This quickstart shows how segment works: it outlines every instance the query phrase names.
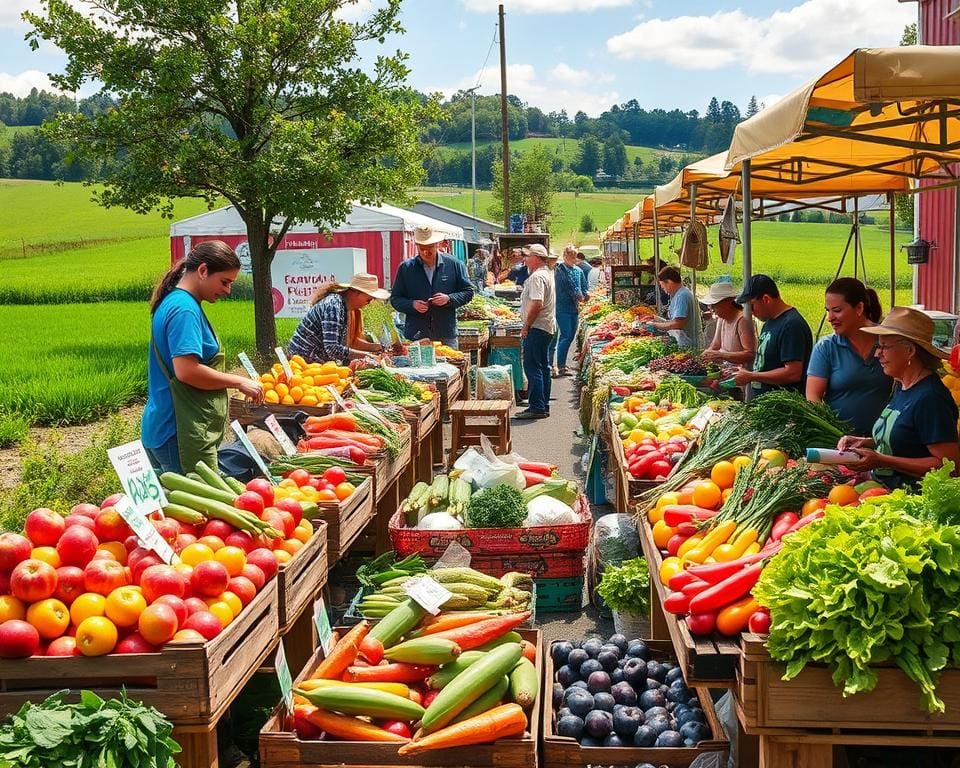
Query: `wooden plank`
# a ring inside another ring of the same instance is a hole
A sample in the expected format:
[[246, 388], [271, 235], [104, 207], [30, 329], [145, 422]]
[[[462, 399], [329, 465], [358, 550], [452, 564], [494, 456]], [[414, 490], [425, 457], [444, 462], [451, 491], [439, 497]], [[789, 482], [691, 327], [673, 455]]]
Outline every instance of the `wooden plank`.
[[760, 768], [833, 768], [833, 747], [828, 744], [807, 744], [785, 741], [769, 737], [760, 737]]
[[293, 556], [290, 561], [279, 566], [277, 575], [278, 595], [278, 621], [281, 634], [285, 633], [312, 601], [313, 597], [327, 580], [328, 568], [327, 556], [328, 552], [327, 523], [321, 520], [314, 523], [314, 534], [304, 547]]
[[372, 518], [374, 513], [373, 477], [367, 477], [355, 490], [351, 496], [342, 502], [318, 502], [322, 517], [327, 526], [327, 560], [330, 567], [338, 561]]

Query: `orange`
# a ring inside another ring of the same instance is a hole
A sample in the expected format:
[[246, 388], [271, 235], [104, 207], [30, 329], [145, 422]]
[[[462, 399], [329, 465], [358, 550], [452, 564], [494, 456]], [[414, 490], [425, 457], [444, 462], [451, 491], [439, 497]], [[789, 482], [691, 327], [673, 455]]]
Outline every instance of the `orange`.
[[70, 614], [66, 605], [58, 599], [48, 598], [32, 604], [27, 610], [27, 621], [37, 629], [41, 637], [46, 640], [51, 640], [61, 636], [67, 629], [70, 623]]
[[245, 553], [241, 548], [234, 546], [225, 546], [216, 551], [214, 559], [224, 565], [231, 577], [239, 576], [246, 564], [246, 558]]
[[806, 501], [802, 507], [800, 515], [801, 517], [805, 517], [825, 507], [827, 503], [826, 499], [813, 498]]
[[334, 491], [338, 500], [344, 500], [348, 498], [353, 494], [355, 487], [352, 483], [344, 482], [339, 484], [335, 487]]
[[214, 552], [208, 545], [197, 542], [194, 542], [183, 549], [180, 553], [181, 562], [191, 566], [195, 566], [201, 562], [214, 559]]
[[698, 506], [708, 509], [715, 509], [720, 505], [722, 494], [722, 490], [717, 484], [712, 481], [702, 481], [697, 483], [693, 491], [693, 503]]
[[51, 546], [40, 546], [32, 549], [31, 558], [41, 560], [56, 568], [61, 567], [61, 559], [55, 547]]
[[274, 549], [273, 553], [279, 566], [290, 562], [292, 555], [288, 552], [282, 549]]
[[668, 540], [678, 531], [661, 520], [654, 524], [652, 531], [654, 542], [657, 547], [661, 549], [666, 549]]
[[721, 495], [721, 500], [724, 504], [732, 494], [734, 489], [728, 488], [724, 489]]
[[280, 403], [286, 405], [292, 405], [297, 404], [293, 397], [288, 394], [280, 398]]
[[275, 390], [277, 394], [281, 399], [281, 400], [289, 395], [289, 387], [284, 383], [279, 383], [275, 386]]
[[732, 487], [737, 471], [737, 469], [733, 463], [729, 461], [720, 461], [715, 464], [711, 470], [711, 479], [722, 491]]
[[693, 504], [693, 489], [683, 488], [677, 495], [677, 504], [682, 505], [686, 505]]
[[270, 404], [279, 404], [280, 398], [275, 390], [271, 389], [267, 389], [264, 393], [264, 402]]
[[137, 625], [140, 615], [147, 608], [147, 602], [139, 591], [125, 587], [120, 587], [111, 591], [106, 600], [105, 613], [106, 617], [119, 627], [131, 627]]
[[337, 501], [338, 499], [334, 491], [327, 489], [323, 489], [325, 490], [320, 490], [317, 494], [317, 501]]
[[291, 386], [289, 395], [297, 404], [301, 401], [304, 395], [304, 392], [301, 386], [296, 384]]
[[683, 564], [679, 557], [668, 557], [663, 560], [659, 570], [660, 583], [666, 585], [672, 576], [682, 572], [684, 568]]
[[123, 565], [127, 565], [128, 552], [123, 542], [115, 541], [110, 542], [105, 542], [98, 545], [98, 550], [109, 552], [115, 560]]
[[220, 595], [218, 599], [228, 605], [232, 612], [234, 617], [238, 616], [243, 608], [242, 602], [238, 596], [232, 592], [226, 591]]
[[285, 539], [280, 545], [279, 549], [289, 553], [292, 555], [297, 553], [304, 546], [303, 542], [296, 538]]
[[0, 625], [6, 621], [11, 620], [25, 620], [27, 607], [24, 602], [12, 595], [0, 595]]
[[847, 506], [856, 504], [859, 500], [859, 496], [854, 488], [848, 484], [834, 486], [828, 494], [828, 502], [842, 506]]
[[311, 394], [306, 394], [300, 399], [300, 404], [306, 406], [316, 406], [318, 403], [318, 399], [315, 395]]
[[85, 619], [92, 617], [100, 617], [104, 615], [106, 606], [106, 597], [96, 593], [85, 593], [78, 596], [73, 602], [70, 607], [70, 617], [72, 622], [75, 626], [79, 626]]
[[98, 656], [110, 653], [117, 644], [118, 636], [118, 629], [108, 618], [92, 616], [86, 619], [78, 626], [76, 635], [77, 647], [82, 654], [88, 656]]
[[661, 510], [668, 505], [675, 505], [679, 503], [679, 495], [675, 492], [669, 492], [661, 495], [656, 504], [656, 509]]
[[231, 623], [234, 619], [234, 613], [230, 606], [226, 601], [218, 600], [209, 605], [207, 610], [219, 619], [224, 627]]
[[303, 527], [302, 522], [295, 528], [293, 536], [295, 539], [305, 544], [309, 541], [312, 535], [312, 527]]

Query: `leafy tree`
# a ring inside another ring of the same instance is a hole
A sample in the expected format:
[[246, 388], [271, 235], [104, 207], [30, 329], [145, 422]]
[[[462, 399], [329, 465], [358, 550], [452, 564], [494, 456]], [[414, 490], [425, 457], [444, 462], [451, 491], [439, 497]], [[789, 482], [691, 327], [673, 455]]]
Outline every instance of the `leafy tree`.
[[66, 52], [66, 71], [51, 78], [58, 88], [73, 93], [86, 81], [100, 81], [102, 94], [116, 95], [117, 109], [102, 115], [59, 114], [50, 134], [70, 147], [78, 158], [109, 159], [122, 152], [124, 162], [110, 169], [96, 201], [105, 206], [121, 205], [142, 212], [157, 208], [170, 217], [173, 199], [184, 195], [231, 201], [244, 221], [251, 253], [257, 349], [266, 357], [277, 344], [271, 294], [270, 265], [283, 236], [296, 221], [315, 221], [332, 228], [347, 217], [352, 199], [374, 202], [404, 196], [407, 188], [423, 177], [416, 124], [436, 118], [435, 103], [420, 98], [404, 85], [408, 72], [403, 54], [381, 55], [361, 66], [359, 48], [372, 52], [389, 35], [400, 32], [400, 0], [387, 0], [364, 21], [348, 22], [338, 16], [350, 0], [259, 0], [255, 3], [224, 0], [98, 0], [95, 14], [87, 15], [64, 0], [45, 0], [42, 12], [25, 14], [34, 27], [27, 36], [36, 50], [44, 39]]
[[917, 23], [915, 22], [905, 26], [900, 41], [900, 45], [917, 45], [918, 36]]
[[[552, 171], [550, 154], [543, 145], [537, 145], [516, 158], [511, 158], [509, 213], [525, 213], [528, 219], [541, 220], [550, 215], [555, 186], [555, 176]], [[490, 214], [498, 219], [502, 219], [504, 214], [504, 202], [502, 178], [502, 163], [499, 159], [494, 163], [493, 202], [489, 210]]]
[[755, 95], [752, 95], [749, 100], [746, 112], [746, 118], [749, 118], [755, 115], [759, 112], [758, 104]]
[[589, 233], [595, 231], [596, 228], [593, 220], [590, 214], [584, 214], [581, 219], [579, 230], [582, 233]]
[[709, 103], [706, 118], [709, 122], [720, 122], [722, 119], [720, 105], [716, 97], [712, 97]]
[[571, 168], [577, 173], [593, 178], [597, 173], [601, 166], [602, 162], [601, 152], [602, 148], [598, 140], [592, 136], [587, 135], [580, 143], [577, 159]]
[[570, 171], [563, 171], [554, 175], [554, 185], [557, 190], [562, 191], [572, 191], [576, 193], [593, 192], [595, 188], [591, 177], [576, 174]]
[[627, 155], [625, 146], [623, 142], [618, 136], [607, 140], [604, 144], [603, 153], [603, 169], [609, 174], [616, 177], [621, 177], [625, 175], [627, 164]]

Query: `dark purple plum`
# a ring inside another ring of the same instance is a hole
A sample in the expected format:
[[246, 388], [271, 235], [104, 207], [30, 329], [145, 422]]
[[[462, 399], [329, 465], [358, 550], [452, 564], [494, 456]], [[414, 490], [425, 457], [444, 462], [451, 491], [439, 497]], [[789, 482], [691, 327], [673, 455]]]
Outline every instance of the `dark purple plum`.
[[575, 648], [569, 652], [565, 664], [575, 670], [579, 671], [581, 664], [590, 658], [587, 652], [579, 648]]
[[594, 708], [600, 710], [607, 711], [612, 713], [616, 703], [614, 697], [609, 693], [600, 691], [594, 695]]
[[611, 688], [611, 693], [614, 699], [617, 703], [629, 706], [633, 706], [637, 704], [638, 698], [634, 689], [629, 683], [623, 682], [613, 684]]
[[600, 710], [594, 710], [589, 712], [584, 720], [586, 734], [597, 739], [604, 739], [612, 730], [612, 713]]
[[560, 736], [573, 738], [579, 740], [582, 738], [584, 731], [584, 722], [582, 718], [573, 715], [569, 715], [558, 720], [557, 729], [557, 734]]
[[640, 726], [634, 735], [633, 740], [634, 746], [641, 747], [652, 747], [656, 742], [658, 734], [653, 728], [645, 724]]
[[609, 673], [602, 671], [592, 672], [587, 681], [588, 690], [593, 694], [600, 692], [610, 692], [611, 684]]

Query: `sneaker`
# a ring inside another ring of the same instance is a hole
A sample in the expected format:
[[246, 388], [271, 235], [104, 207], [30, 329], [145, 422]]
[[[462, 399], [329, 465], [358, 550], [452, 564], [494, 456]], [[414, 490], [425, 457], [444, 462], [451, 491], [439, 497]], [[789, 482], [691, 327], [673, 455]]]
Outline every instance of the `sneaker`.
[[548, 418], [549, 414], [548, 412], [539, 412], [528, 409], [515, 415], [514, 418], [518, 420], [527, 420]]

